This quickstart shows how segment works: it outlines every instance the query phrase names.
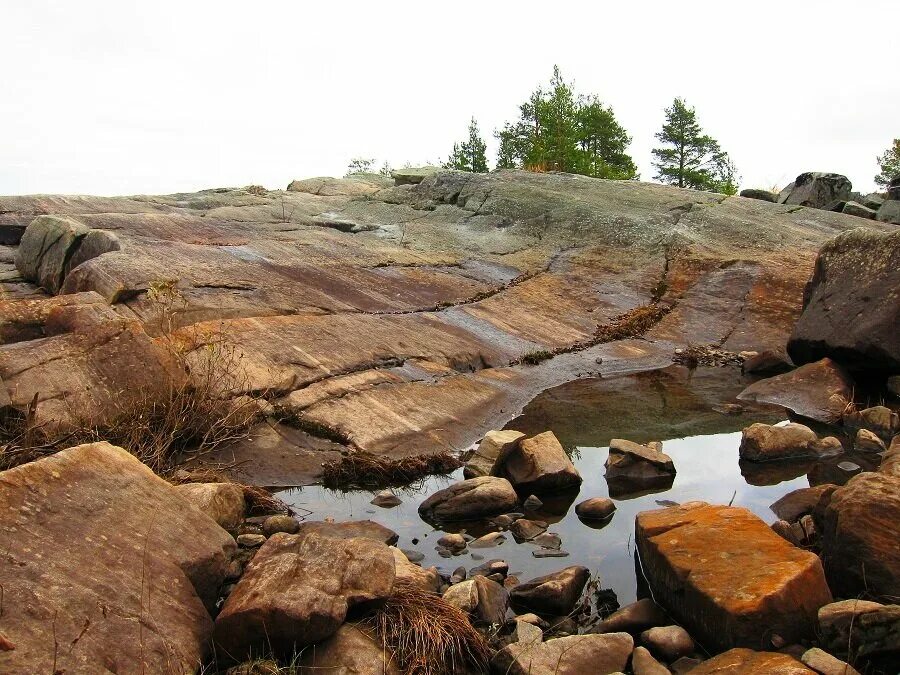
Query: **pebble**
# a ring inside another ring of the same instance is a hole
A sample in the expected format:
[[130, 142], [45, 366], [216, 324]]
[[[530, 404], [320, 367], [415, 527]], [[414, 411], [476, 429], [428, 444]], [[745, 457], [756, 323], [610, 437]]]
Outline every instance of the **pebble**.
[[424, 554], [418, 551], [406, 549], [401, 549], [404, 554], [410, 562], [415, 563], [421, 562], [425, 558]]
[[570, 555], [568, 552], [560, 550], [544, 549], [532, 551], [532, 556], [536, 558], [556, 558], [567, 557]]
[[370, 503], [381, 508], [392, 508], [403, 503], [399, 497], [389, 490], [383, 490], [376, 493]]
[[453, 552], [461, 552], [466, 548], [467, 544], [465, 537], [463, 535], [456, 533], [451, 533], [443, 535], [438, 541], [436, 545]]

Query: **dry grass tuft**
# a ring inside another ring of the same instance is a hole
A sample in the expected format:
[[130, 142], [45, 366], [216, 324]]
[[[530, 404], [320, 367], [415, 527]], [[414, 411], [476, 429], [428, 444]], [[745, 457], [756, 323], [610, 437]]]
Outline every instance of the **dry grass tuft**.
[[364, 621], [374, 629], [386, 648], [392, 651], [403, 672], [413, 675], [443, 675], [458, 672], [486, 672], [491, 653], [485, 638], [470, 622], [466, 614], [437, 595], [407, 582], [397, 580], [393, 594], [375, 614]]
[[325, 487], [336, 489], [356, 488], [380, 488], [406, 485], [429, 475], [438, 474], [448, 474], [461, 466], [461, 462], [449, 452], [432, 455], [417, 455], [396, 460], [363, 452], [352, 452], [338, 460], [324, 463], [322, 481]]
[[642, 335], [655, 325], [672, 309], [671, 305], [660, 303], [654, 303], [635, 308], [615, 318], [611, 324], [599, 326], [595, 334], [596, 342], [601, 343], [630, 338]]

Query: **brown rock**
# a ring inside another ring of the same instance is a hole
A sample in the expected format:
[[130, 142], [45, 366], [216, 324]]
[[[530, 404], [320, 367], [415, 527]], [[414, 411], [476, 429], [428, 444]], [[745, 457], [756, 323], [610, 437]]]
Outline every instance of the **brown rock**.
[[837, 422], [852, 399], [853, 391], [853, 381], [840, 365], [830, 359], [826, 358], [814, 363], [808, 363], [790, 372], [759, 381], [749, 386], [738, 396], [738, 400], [778, 405], [786, 408], [804, 417], [827, 423]]
[[900, 478], [900, 435], [896, 435], [892, 441], [888, 449], [884, 455], [878, 471], [882, 473]]
[[301, 523], [298, 532], [302, 534], [312, 533], [333, 538], [347, 539], [358, 538], [364, 538], [390, 545], [396, 544], [400, 536], [395, 532], [380, 524], [370, 520], [332, 522], [328, 521], [305, 521]]
[[657, 599], [703, 644], [723, 648], [741, 645], [763, 646], [773, 631], [790, 641], [812, 634], [817, 609], [832, 600], [818, 557], [791, 545], [772, 531], [765, 523], [746, 509], [693, 502], [670, 508], [643, 512], [636, 518], [636, 541], [642, 565]]
[[761, 652], [743, 648], [734, 648], [699, 664], [689, 672], [693, 675], [816, 675], [813, 671], [791, 656], [775, 652]]
[[498, 457], [511, 451], [525, 435], [519, 431], [511, 430], [492, 430], [485, 435], [478, 447], [467, 461], [464, 470], [464, 478], [470, 478], [491, 475], [495, 463]]
[[527, 541], [532, 540], [546, 531], [548, 526], [547, 524], [541, 521], [534, 521], [524, 518], [520, 518], [510, 524], [509, 530], [518, 541]]
[[391, 551], [395, 560], [395, 579], [399, 581], [406, 581], [425, 590], [437, 593], [441, 585], [441, 579], [436, 567], [424, 568], [410, 561], [404, 552], [397, 548], [392, 546]]
[[800, 660], [807, 666], [820, 675], [860, 675], [859, 671], [851, 666], [819, 648], [813, 648], [804, 652]]
[[562, 446], [550, 430], [507, 447], [505, 452], [498, 457], [492, 471], [492, 475], [506, 477], [512, 485], [526, 494], [533, 492], [541, 493], [549, 491], [562, 490], [580, 485], [583, 480]]
[[491, 476], [485, 476], [462, 481], [434, 493], [420, 505], [418, 510], [421, 517], [447, 521], [474, 519], [495, 515], [514, 510], [518, 505], [518, 497], [510, 482], [503, 478]]
[[628, 632], [635, 635], [639, 634], [648, 629], [658, 626], [668, 625], [671, 621], [665, 611], [649, 598], [643, 598], [618, 610], [597, 625], [591, 632], [601, 633], [618, 632]]
[[289, 652], [333, 635], [344, 621], [349, 608], [359, 603], [385, 599], [390, 595], [395, 579], [394, 556], [386, 544], [363, 538], [340, 539], [309, 532], [293, 535], [278, 533], [269, 538], [246, 568], [243, 576], [229, 596], [216, 620], [214, 638], [217, 651], [230, 658], [242, 658], [269, 647], [278, 652]]
[[853, 599], [831, 603], [819, 609], [818, 616], [821, 646], [834, 653], [851, 658], [886, 655], [900, 652], [900, 605], [885, 605], [870, 601]]
[[889, 444], [894, 436], [900, 432], [900, 415], [886, 406], [875, 406], [865, 409], [846, 413], [843, 417], [843, 425], [851, 434], [864, 429], [876, 434], [885, 444]]
[[231, 483], [189, 483], [176, 486], [175, 490], [225, 529], [234, 530], [243, 521], [245, 513], [245, 498], [241, 487]]
[[797, 521], [804, 515], [812, 514], [821, 500], [829, 497], [838, 487], [833, 484], [824, 484], [813, 487], [797, 489], [787, 494], [771, 505], [771, 510], [780, 518], [789, 522]]
[[480, 575], [476, 575], [471, 578], [450, 587], [443, 595], [444, 600], [464, 611], [476, 622], [480, 624], [496, 625], [504, 623], [509, 601], [509, 593], [503, 586]]
[[632, 670], [635, 675], [670, 675], [670, 670], [656, 660], [645, 647], [637, 646], [632, 654]]
[[816, 433], [804, 425], [793, 423], [785, 425], [772, 425], [755, 423], [743, 430], [739, 452], [741, 459], [751, 461], [768, 461], [812, 457], [818, 456], [811, 446], [817, 439]]
[[607, 475], [639, 480], [674, 475], [675, 469], [672, 459], [658, 448], [642, 445], [622, 439], [612, 439], [609, 448], [609, 455], [606, 463]]
[[560, 615], [566, 615], [570, 613], [580, 598], [585, 585], [591, 576], [587, 568], [579, 566], [571, 566], [553, 573], [537, 577], [514, 588], [510, 594], [512, 602], [517, 606], [539, 614]]
[[[52, 456], [0, 473], [0, 531], [5, 534], [0, 566], [0, 584], [3, 590], [2, 632], [15, 649], [0, 652], [0, 672], [17, 675], [51, 672], [54, 641], [65, 646], [57, 651], [56, 669], [67, 672], [192, 672], [205, 657], [213, 623], [206, 607], [212, 608], [235, 547], [233, 539], [209, 517], [177, 494], [177, 490], [124, 450], [103, 442], [66, 449]], [[83, 634], [85, 642], [70, 648]]]
[[604, 520], [612, 516], [616, 509], [615, 503], [611, 499], [602, 497], [595, 497], [583, 501], [576, 505], [575, 510], [577, 516], [584, 520]]
[[311, 675], [315, 673], [330, 673], [336, 675], [401, 675], [403, 671], [399, 668], [390, 651], [384, 647], [371, 630], [359, 624], [346, 623], [342, 626], [330, 637], [303, 650], [298, 661], [298, 675]]
[[769, 375], [781, 373], [791, 370], [793, 366], [785, 353], [768, 350], [759, 353], [753, 352], [744, 359], [742, 366], [742, 371], [751, 374], [769, 374]]
[[290, 534], [294, 534], [298, 532], [300, 528], [300, 524], [298, 520], [291, 516], [278, 514], [270, 516], [264, 520], [262, 526], [263, 532], [267, 537], [280, 532]]
[[650, 649], [652, 653], [668, 662], [672, 662], [683, 656], [687, 656], [694, 652], [694, 642], [686, 630], [679, 626], [671, 625], [651, 628], [641, 633], [641, 642]]
[[633, 639], [627, 633], [612, 633], [601, 635], [577, 635], [552, 639], [540, 644], [526, 644], [514, 643], [502, 648], [491, 661], [491, 672], [500, 675], [538, 675], [544, 673], [558, 675], [581, 675], [588, 673], [599, 675], [607, 675], [624, 670], [633, 649]]
[[856, 434], [854, 441], [854, 449], [861, 452], [866, 452], [881, 453], [886, 451], [885, 443], [873, 432], [866, 429], [859, 429]]

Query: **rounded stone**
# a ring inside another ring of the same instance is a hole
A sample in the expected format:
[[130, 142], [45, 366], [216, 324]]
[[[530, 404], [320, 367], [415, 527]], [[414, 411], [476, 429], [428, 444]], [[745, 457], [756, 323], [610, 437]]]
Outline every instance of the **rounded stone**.
[[616, 509], [616, 505], [611, 499], [603, 497], [596, 497], [585, 500], [575, 506], [575, 511], [577, 516], [582, 519], [589, 520], [603, 520], [612, 516]]
[[656, 627], [644, 631], [641, 635], [641, 641], [652, 653], [668, 662], [672, 662], [683, 656], [687, 656], [693, 653], [695, 648], [693, 640], [685, 628], [675, 625]]
[[294, 534], [298, 532], [300, 528], [300, 524], [298, 520], [290, 516], [284, 515], [274, 515], [269, 517], [264, 521], [262, 526], [263, 532], [266, 536], [271, 536], [276, 533], [283, 532], [289, 534]]

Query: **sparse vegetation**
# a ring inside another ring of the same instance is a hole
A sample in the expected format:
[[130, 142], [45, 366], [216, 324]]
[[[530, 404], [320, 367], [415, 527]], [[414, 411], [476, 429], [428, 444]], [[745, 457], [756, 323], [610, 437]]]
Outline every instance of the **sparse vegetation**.
[[892, 180], [900, 175], [900, 137], [893, 140], [892, 146], [881, 155], [877, 157], [877, 162], [879, 166], [879, 172], [875, 177], [875, 182], [879, 187], [886, 188]]
[[671, 305], [664, 303], [653, 303], [637, 307], [615, 318], [612, 323], [599, 326], [595, 334], [597, 344], [607, 342], [640, 336], [651, 328], [657, 323], [672, 309]]
[[419, 455], [395, 459], [363, 452], [351, 452], [339, 460], [324, 463], [322, 482], [326, 487], [335, 489], [358, 488], [380, 488], [406, 485], [429, 475], [450, 473], [461, 466], [461, 462], [449, 452], [430, 455]]
[[537, 350], [526, 353], [521, 359], [521, 362], [530, 365], [536, 365], [546, 360], [553, 358], [554, 354], [550, 351], [546, 350]]

